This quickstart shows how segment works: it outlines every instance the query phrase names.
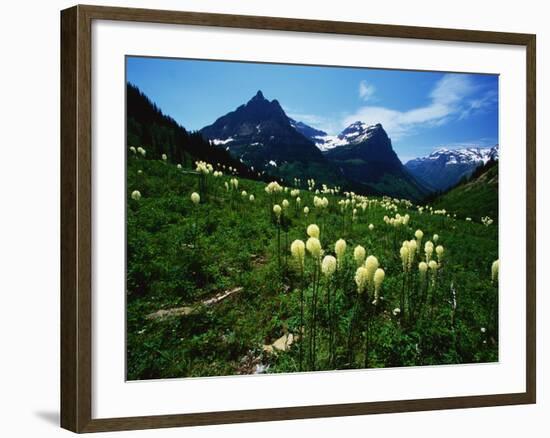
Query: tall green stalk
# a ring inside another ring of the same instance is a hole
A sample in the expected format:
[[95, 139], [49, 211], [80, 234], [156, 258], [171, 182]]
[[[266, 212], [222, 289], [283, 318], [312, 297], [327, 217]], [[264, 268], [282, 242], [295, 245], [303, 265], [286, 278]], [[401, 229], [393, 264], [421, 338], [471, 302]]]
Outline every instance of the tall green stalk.
[[[302, 371], [303, 367], [303, 344], [305, 336], [304, 317], [304, 300], [303, 283], [300, 289], [300, 333], [299, 356], [299, 370]], [[303, 278], [303, 273], [302, 276]]]
[[277, 221], [277, 248], [278, 268], [279, 276], [281, 277], [282, 276], [281, 267], [281, 238], [280, 234], [281, 230], [280, 229], [281, 227], [279, 219]]
[[308, 350], [309, 368], [312, 369], [313, 367], [314, 331], [315, 332], [314, 324], [315, 320], [315, 289], [317, 270], [317, 263], [318, 262], [314, 261], [313, 274], [312, 288], [312, 292], [310, 304], [310, 322], [309, 327], [308, 346]]
[[328, 323], [329, 327], [329, 334], [328, 338], [329, 350], [329, 355], [328, 359], [329, 367], [333, 366], [334, 358], [334, 323], [333, 319], [334, 315], [334, 310], [333, 308], [334, 304], [332, 299], [331, 301], [331, 290], [330, 285], [331, 279], [327, 278], [326, 290], [327, 298]]
[[300, 312], [299, 333], [299, 337], [295, 339], [299, 342], [299, 371], [303, 371], [303, 345], [305, 338], [304, 315], [304, 291], [305, 279], [304, 260], [299, 258], [300, 272], [300, 279], [298, 287], [300, 296]]
[[352, 367], [353, 359], [353, 347], [354, 333], [357, 319], [360, 296], [361, 295], [357, 294], [354, 305], [352, 309], [352, 313], [350, 323], [348, 338], [348, 351], [347, 353], [349, 366]]
[[405, 282], [407, 278], [407, 271], [403, 271], [403, 280], [401, 284], [401, 295], [399, 305], [400, 305], [399, 310], [400, 308], [401, 312], [399, 315], [399, 317], [402, 323], [405, 319]]
[[364, 368], [368, 368], [369, 367], [370, 347], [370, 333], [371, 319], [368, 311], [367, 310], [366, 332], [365, 347], [365, 351]]
[[313, 295], [313, 322], [312, 326], [313, 332], [313, 338], [312, 343], [313, 347], [312, 352], [312, 370], [315, 371], [316, 369], [317, 343], [317, 329], [318, 303], [318, 299], [320, 276], [320, 269], [319, 262], [317, 259], [315, 267], [315, 275]]

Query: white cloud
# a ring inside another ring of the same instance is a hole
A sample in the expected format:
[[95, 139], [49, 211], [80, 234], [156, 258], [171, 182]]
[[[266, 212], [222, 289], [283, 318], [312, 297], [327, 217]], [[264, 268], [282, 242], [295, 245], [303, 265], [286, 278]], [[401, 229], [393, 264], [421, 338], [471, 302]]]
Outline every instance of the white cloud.
[[424, 126], [440, 126], [455, 118], [465, 118], [495, 102], [497, 97], [495, 92], [489, 92], [480, 98], [468, 100], [478, 89], [469, 75], [461, 74], [446, 74], [437, 83], [429, 95], [430, 100], [427, 105], [404, 111], [396, 110], [380, 106], [364, 106], [360, 108], [353, 114], [346, 116], [342, 121], [343, 128], [358, 120], [371, 124], [381, 123], [392, 138], [397, 139], [413, 133], [415, 129]]
[[496, 138], [488, 137], [479, 138], [467, 141], [446, 143], [445, 144], [441, 144], [436, 147], [432, 148], [432, 151], [436, 149], [444, 147], [447, 148], [452, 149], [473, 148], [478, 147], [482, 148], [491, 147], [495, 146], [498, 142]]
[[361, 80], [359, 84], [359, 96], [362, 100], [366, 101], [370, 100], [373, 96], [376, 90], [374, 86], [369, 84], [364, 80]]
[[447, 105], [452, 105], [458, 103], [465, 97], [469, 95], [476, 90], [476, 89], [469, 75], [459, 74], [445, 74], [437, 83], [430, 95], [434, 102]]
[[466, 106], [461, 113], [459, 117], [460, 120], [468, 117], [473, 114], [485, 111], [489, 107], [494, 104], [498, 102], [498, 94], [496, 90], [489, 90], [478, 98], [469, 100]]

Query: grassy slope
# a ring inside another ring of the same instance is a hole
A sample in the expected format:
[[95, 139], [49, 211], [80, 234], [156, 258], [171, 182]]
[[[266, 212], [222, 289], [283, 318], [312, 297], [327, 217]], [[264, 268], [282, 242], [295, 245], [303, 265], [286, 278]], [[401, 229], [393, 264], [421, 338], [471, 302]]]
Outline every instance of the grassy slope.
[[[299, 294], [296, 289], [299, 278], [290, 260], [288, 272], [281, 277], [278, 270], [276, 226], [270, 213], [272, 202], [264, 192], [265, 183], [239, 179], [239, 193], [227, 193], [222, 185], [227, 177], [209, 180], [209, 197], [195, 207], [189, 200], [190, 192], [199, 190], [197, 176], [183, 173], [173, 165], [150, 159], [130, 157], [128, 163], [128, 257], [127, 276], [128, 379], [221, 375], [250, 372], [250, 358], [260, 358], [272, 373], [298, 370], [298, 347], [276, 355], [262, 354], [261, 347], [274, 341], [286, 331], [297, 333], [299, 325]], [[283, 249], [294, 239], [306, 239], [305, 229], [311, 222], [322, 226], [321, 241], [327, 253], [333, 253], [334, 242], [342, 236], [349, 242], [345, 267], [335, 276], [336, 292], [336, 368], [363, 368], [362, 344], [357, 339], [353, 344], [354, 356], [350, 363], [346, 354], [350, 321], [357, 294], [354, 281], [355, 265], [351, 254], [355, 245], [360, 244], [377, 257], [386, 273], [383, 289], [384, 300], [374, 324], [370, 367], [490, 361], [497, 360], [498, 339], [492, 313], [496, 302], [496, 288], [490, 284], [490, 267], [497, 254], [497, 228], [408, 211], [412, 218], [408, 228], [396, 231], [384, 224], [382, 218], [387, 212], [378, 206], [361, 213], [352, 230], [343, 231], [341, 214], [335, 197], [329, 196], [330, 206], [321, 217], [313, 210], [311, 192], [301, 191], [302, 206], [308, 205], [312, 211], [308, 218], [294, 210], [292, 199], [286, 232], [281, 234]], [[402, 271], [398, 251], [401, 240], [412, 238], [416, 228], [421, 228], [427, 236], [437, 233], [446, 249], [444, 268], [438, 281], [434, 313], [410, 327], [402, 327], [390, 311], [398, 306], [402, 282]], [[146, 319], [146, 315], [158, 310], [187, 305], [236, 287], [244, 287], [241, 292], [214, 306], [201, 308], [191, 315], [155, 320]], [[326, 317], [320, 312], [319, 368], [331, 368], [326, 362]], [[450, 284], [456, 289], [459, 304], [455, 331], [450, 327]], [[257, 197], [253, 203], [239, 195], [243, 189]], [[130, 198], [130, 193], [137, 188], [143, 196], [138, 202]], [[310, 278], [312, 260], [307, 257], [306, 276]], [[321, 302], [325, 303], [325, 283], [321, 281]], [[307, 298], [313, 293], [310, 287], [304, 291]], [[370, 222], [376, 226], [372, 232], [367, 229]], [[482, 326], [487, 328], [486, 335], [479, 332]], [[288, 253], [283, 251], [283, 264]]]
[[498, 221], [498, 165], [494, 165], [478, 177], [459, 185], [448, 192], [434, 202], [434, 208], [444, 208], [455, 213], [462, 218], [470, 217], [474, 220], [479, 221], [481, 217], [488, 216]]

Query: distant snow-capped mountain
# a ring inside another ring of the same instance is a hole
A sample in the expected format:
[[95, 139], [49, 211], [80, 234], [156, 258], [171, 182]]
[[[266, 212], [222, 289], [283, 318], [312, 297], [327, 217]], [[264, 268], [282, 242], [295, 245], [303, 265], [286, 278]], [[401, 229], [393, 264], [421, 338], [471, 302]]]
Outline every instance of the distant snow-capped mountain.
[[485, 164], [491, 159], [498, 159], [498, 145], [491, 147], [471, 147], [458, 149], [440, 148], [437, 149], [429, 155], [424, 157], [420, 157], [410, 161], [406, 164], [414, 162], [436, 161], [440, 160], [444, 161], [446, 165], [450, 165], [460, 163], [468, 163]]
[[485, 164], [492, 159], [497, 161], [499, 156], [498, 145], [491, 147], [472, 147], [456, 149], [446, 148], [439, 148], [427, 156], [416, 158], [407, 162], [405, 166], [415, 177], [429, 186], [436, 190], [445, 190], [459, 182], [463, 177], [468, 176], [479, 166]]
[[311, 139], [321, 151], [328, 151], [336, 147], [362, 143], [373, 136], [377, 129], [381, 128], [381, 124], [369, 125], [360, 121], [356, 121], [343, 130], [341, 133], [335, 136], [327, 135], [317, 135], [313, 137], [310, 137]]

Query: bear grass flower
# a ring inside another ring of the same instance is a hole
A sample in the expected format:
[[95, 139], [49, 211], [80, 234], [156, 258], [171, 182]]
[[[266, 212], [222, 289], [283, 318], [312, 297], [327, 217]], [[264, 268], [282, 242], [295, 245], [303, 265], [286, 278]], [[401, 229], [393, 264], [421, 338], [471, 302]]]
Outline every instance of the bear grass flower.
[[494, 284], [495, 280], [497, 283], [499, 279], [499, 261], [497, 258], [492, 264], [491, 271], [491, 275], [492, 281]]
[[432, 284], [432, 286], [435, 286], [436, 279], [437, 275], [437, 271], [439, 266], [437, 262], [435, 260], [431, 260], [428, 264], [428, 268], [430, 269]]
[[409, 246], [407, 241], [404, 241], [402, 246], [400, 249], [400, 255], [402, 262], [402, 267], [404, 272], [408, 269], [409, 265]]
[[425, 252], [426, 259], [426, 263], [430, 261], [434, 250], [434, 246], [432, 242], [431, 241], [427, 241], [424, 248]]
[[132, 199], [137, 201], [141, 199], [141, 194], [138, 190], [134, 190], [131, 194], [131, 197]]
[[432, 239], [434, 243], [437, 243], [439, 239], [439, 235], [438, 234], [434, 234]]
[[250, 202], [254, 202], [255, 198], [253, 194], [250, 194], [249, 199]]
[[275, 181], [268, 183], [267, 186], [265, 188], [266, 193], [271, 194], [278, 193], [282, 191], [283, 191], [283, 187], [279, 185], [279, 183]]
[[278, 219], [280, 218], [282, 209], [280, 205], [276, 204], [273, 207], [273, 211], [275, 215], [277, 218]]
[[366, 251], [364, 247], [360, 245], [359, 245], [355, 247], [354, 252], [354, 259], [357, 263], [358, 266], [360, 266], [364, 263], [366, 255]]
[[161, 158], [162, 158], [163, 161], [167, 161], [167, 156], [166, 154], [162, 154]]
[[309, 211], [309, 207], [305, 206], [303, 210], [305, 216], [307, 217], [309, 213], [310, 209]]
[[357, 292], [360, 294], [365, 291], [368, 281], [368, 271], [366, 267], [362, 266], [356, 270], [355, 278], [355, 282], [357, 286]]
[[241, 194], [241, 195], [243, 198], [247, 197], [247, 192], [243, 190]]
[[308, 236], [311, 237], [319, 238], [320, 232], [319, 227], [315, 224], [310, 224], [307, 228], [307, 230], [306, 231]]
[[380, 296], [380, 289], [382, 284], [385, 277], [385, 271], [381, 268], [377, 268], [374, 274], [373, 280], [375, 289], [374, 294], [374, 299], [373, 304], [377, 304], [379, 300]]
[[369, 224], [368, 228], [371, 232], [374, 228], [374, 225], [372, 223], [370, 224]]
[[421, 283], [424, 283], [426, 276], [426, 275], [428, 268], [428, 263], [427, 263], [423, 261], [418, 264], [419, 275]]
[[338, 261], [338, 262], [339, 267], [342, 263], [343, 259], [346, 249], [346, 243], [344, 239], [339, 239], [335, 244], [335, 251]]
[[375, 271], [378, 269], [379, 265], [378, 259], [375, 256], [372, 255], [368, 256], [365, 262], [365, 267], [367, 271], [367, 275], [368, 283], [372, 284], [374, 277]]
[[321, 265], [321, 270], [323, 274], [327, 277], [329, 277], [333, 275], [337, 267], [337, 262], [336, 258], [330, 255], [328, 255], [323, 258]]
[[129, 148], [131, 152], [135, 155], [137, 152], [136, 148], [134, 146], [130, 146], [130, 148]]
[[196, 205], [200, 203], [200, 196], [197, 192], [193, 192], [190, 197], [192, 202]]
[[417, 250], [420, 251], [421, 245], [424, 234], [421, 229], [417, 229], [415, 233], [415, 237], [417, 241]]
[[298, 239], [293, 241], [290, 248], [291, 254], [300, 265], [303, 269], [304, 264], [305, 254], [305, 245], [303, 241]]
[[286, 209], [289, 207], [289, 201], [286, 199], [285, 198], [282, 202], [282, 206], [285, 210]]
[[444, 247], [442, 245], [438, 245], [435, 250], [436, 250], [437, 257], [438, 259], [438, 261], [440, 264], [443, 258], [444, 251]]
[[139, 155], [143, 155], [141, 156], [144, 157], [146, 156], [146, 150], [142, 147], [141, 146], [137, 148], [137, 152], [141, 154]]
[[306, 248], [311, 255], [316, 259], [318, 259], [321, 257], [321, 253], [322, 249], [319, 239], [316, 237], [309, 237], [307, 241], [306, 242]]

